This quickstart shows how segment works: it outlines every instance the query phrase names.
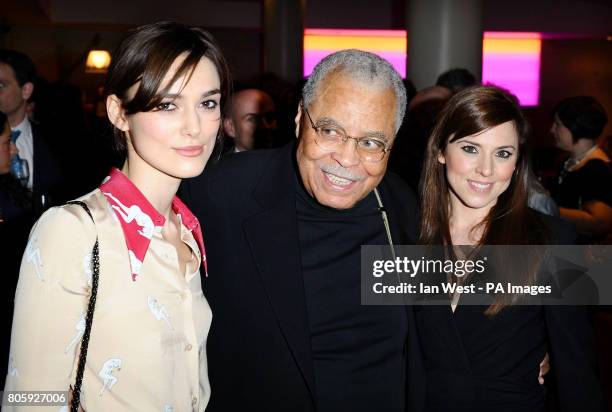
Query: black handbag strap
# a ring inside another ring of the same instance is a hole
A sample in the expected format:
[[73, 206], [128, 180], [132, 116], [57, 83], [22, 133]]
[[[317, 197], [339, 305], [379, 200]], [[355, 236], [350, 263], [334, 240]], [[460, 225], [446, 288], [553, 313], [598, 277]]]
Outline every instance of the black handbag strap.
[[[86, 361], [91, 330], [97, 294], [99, 278], [99, 245], [97, 236], [92, 252], [92, 280], [91, 293], [87, 309], [86, 320], [86, 326], [83, 334], [78, 363], [76, 380], [73, 388], [70, 409], [71, 412], [77, 412], [80, 404], [80, 394], [85, 365]], [[66, 204], [73, 204], [81, 206], [87, 213], [94, 222], [93, 217], [89, 209], [85, 203], [81, 201], [71, 201]]]

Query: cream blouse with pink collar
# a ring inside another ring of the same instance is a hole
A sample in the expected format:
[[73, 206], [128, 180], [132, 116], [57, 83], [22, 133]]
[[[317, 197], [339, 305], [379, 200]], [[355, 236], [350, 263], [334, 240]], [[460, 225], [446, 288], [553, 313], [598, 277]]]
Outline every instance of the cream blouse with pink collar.
[[[95, 224], [79, 205], [68, 205], [49, 209], [33, 227], [22, 262], [16, 296], [6, 391], [64, 391], [74, 384], [79, 349], [85, 323], [84, 318], [91, 288], [91, 251], [97, 235], [99, 240], [100, 274], [97, 300], [82, 387], [81, 404], [86, 411], [204, 411], [210, 396], [206, 357], [206, 339], [212, 319], [211, 310], [202, 292], [199, 268], [203, 247], [198, 221], [179, 200], [172, 206], [181, 219], [181, 239], [191, 249], [195, 264], [187, 266], [186, 273], [180, 273], [176, 249], [162, 237], [159, 217], [139, 191], [117, 170], [110, 175], [120, 185], [103, 186], [80, 198], [91, 210]], [[34, 411], [60, 411], [60, 406], [32, 407]], [[134, 232], [146, 239], [144, 251]], [[139, 244], [137, 253], [132, 250], [134, 242]], [[146, 227], [148, 220], [154, 221], [152, 228]], [[27, 411], [28, 407], [18, 407], [16, 411]], [[130, 235], [126, 223], [134, 229]]]

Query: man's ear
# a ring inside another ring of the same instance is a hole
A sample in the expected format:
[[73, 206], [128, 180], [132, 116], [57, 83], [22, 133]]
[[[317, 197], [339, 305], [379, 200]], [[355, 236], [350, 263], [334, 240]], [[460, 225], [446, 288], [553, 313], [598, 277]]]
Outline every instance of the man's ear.
[[22, 97], [24, 101], [27, 101], [32, 95], [34, 88], [34, 84], [31, 82], [26, 82], [21, 88]]
[[299, 138], [299, 133], [300, 123], [302, 115], [302, 101], [300, 101], [298, 105], [298, 109], [297, 114], [295, 118], [295, 126], [296, 124], [295, 133], [296, 138]]
[[234, 123], [229, 117], [227, 117], [223, 119], [223, 126], [225, 133], [225, 135], [233, 139], [235, 138], [236, 134], [235, 130]]
[[109, 119], [114, 126], [120, 130], [126, 132], [129, 130], [129, 127], [121, 101], [117, 96], [113, 94], [108, 96], [106, 102], [106, 106]]

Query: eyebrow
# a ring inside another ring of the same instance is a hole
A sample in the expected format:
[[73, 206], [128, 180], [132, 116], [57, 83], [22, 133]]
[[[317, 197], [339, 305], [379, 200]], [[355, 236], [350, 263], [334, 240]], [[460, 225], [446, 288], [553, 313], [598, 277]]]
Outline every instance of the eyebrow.
[[[472, 141], [461, 139], [458, 140], [453, 143], [468, 143], [475, 146], [480, 147], [481, 147], [481, 144]], [[516, 150], [516, 147], [513, 145], [506, 145], [502, 146], [496, 147], [496, 149], [505, 149], [510, 148]]]
[[[218, 89], [212, 89], [202, 94], [201, 98], [209, 97], [217, 94], [221, 94], [221, 91]], [[160, 96], [163, 98], [170, 98], [174, 100], [183, 98], [181, 94], [173, 93], [167, 93]]]

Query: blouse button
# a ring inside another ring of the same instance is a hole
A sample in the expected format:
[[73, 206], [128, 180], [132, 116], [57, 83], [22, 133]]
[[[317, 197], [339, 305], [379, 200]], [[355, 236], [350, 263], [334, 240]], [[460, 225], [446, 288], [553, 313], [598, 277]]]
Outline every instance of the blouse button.
[[196, 406], [198, 401], [197, 397], [193, 396], [195, 397], [192, 397], [192, 406], [194, 407]]
[[185, 346], [185, 351], [191, 351], [192, 349], [192, 345], [188, 343]]

